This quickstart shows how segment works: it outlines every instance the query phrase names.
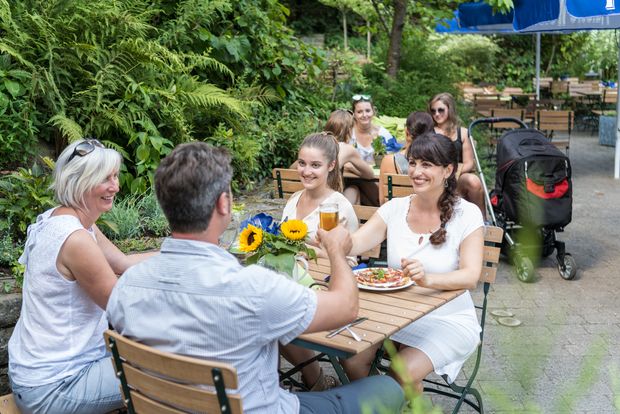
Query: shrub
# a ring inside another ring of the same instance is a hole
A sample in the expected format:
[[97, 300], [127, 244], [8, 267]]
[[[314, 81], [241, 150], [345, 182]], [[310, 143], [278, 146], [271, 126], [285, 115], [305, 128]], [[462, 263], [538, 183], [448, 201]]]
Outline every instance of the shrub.
[[15, 172], [0, 178], [0, 216], [4, 218], [0, 223], [0, 230], [5, 230], [14, 241], [20, 242], [24, 240], [28, 225], [34, 222], [39, 214], [54, 206], [53, 194], [49, 188], [52, 180], [51, 173], [55, 163], [49, 158], [43, 157], [30, 168], [20, 168]]

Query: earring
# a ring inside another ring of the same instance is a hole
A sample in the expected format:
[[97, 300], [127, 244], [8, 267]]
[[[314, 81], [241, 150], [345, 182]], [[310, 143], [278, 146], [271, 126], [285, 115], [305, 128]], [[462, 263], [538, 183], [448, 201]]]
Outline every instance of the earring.
[[446, 178], [444, 181], [444, 187], [447, 188], [448, 186], [448, 181]]

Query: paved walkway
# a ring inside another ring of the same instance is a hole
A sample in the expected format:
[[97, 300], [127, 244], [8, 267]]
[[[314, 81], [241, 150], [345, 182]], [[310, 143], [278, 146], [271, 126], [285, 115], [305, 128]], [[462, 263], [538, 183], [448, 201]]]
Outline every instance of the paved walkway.
[[[517, 280], [509, 263], [501, 262], [498, 277], [489, 297], [490, 309], [510, 310], [523, 323], [517, 327], [502, 326], [491, 315], [487, 326], [482, 365], [475, 384], [483, 394], [487, 413], [523, 412], [560, 413], [620, 413], [620, 277], [620, 180], [613, 180], [614, 148], [599, 146], [598, 137], [581, 134], [572, 136], [570, 153], [574, 187], [573, 220], [564, 233], [558, 233], [558, 238], [566, 242], [567, 251], [575, 258], [579, 269], [576, 280], [566, 281], [559, 276], [554, 255], [542, 261], [534, 283], [525, 284]], [[452, 402], [445, 398], [433, 397], [433, 401], [446, 412], [452, 411]], [[473, 412], [466, 409], [460, 412]]]

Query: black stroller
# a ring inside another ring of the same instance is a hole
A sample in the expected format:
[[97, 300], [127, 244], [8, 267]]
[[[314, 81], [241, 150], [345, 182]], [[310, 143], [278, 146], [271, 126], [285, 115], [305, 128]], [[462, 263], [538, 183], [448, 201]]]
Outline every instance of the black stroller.
[[556, 232], [561, 232], [572, 220], [572, 188], [570, 160], [547, 139], [540, 131], [527, 128], [522, 121], [512, 118], [484, 118], [473, 121], [469, 127], [469, 136], [472, 137], [472, 129], [478, 124], [484, 123], [513, 122], [521, 128], [502, 133], [497, 144], [495, 188], [489, 193], [486, 187], [477, 154], [473, 145], [475, 159], [484, 189], [488, 213], [495, 225], [504, 228], [504, 242], [501, 250], [511, 257], [519, 280], [526, 282], [533, 281], [535, 268], [533, 259], [550, 256], [556, 250], [558, 271], [563, 279], [571, 280], [575, 277], [577, 269], [575, 261], [571, 255], [565, 251], [565, 243], [556, 239]]

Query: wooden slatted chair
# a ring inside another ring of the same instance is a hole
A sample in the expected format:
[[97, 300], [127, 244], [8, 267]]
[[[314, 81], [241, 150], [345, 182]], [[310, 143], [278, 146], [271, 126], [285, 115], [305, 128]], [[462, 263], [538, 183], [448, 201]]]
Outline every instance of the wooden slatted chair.
[[[228, 364], [203, 360], [164, 352], [129, 339], [111, 330], [107, 330], [104, 335], [108, 349], [112, 352], [114, 366], [121, 383], [121, 388], [129, 414], [139, 413], [158, 414], [177, 414], [193, 412], [226, 413], [242, 413], [242, 403], [240, 395], [227, 393], [226, 388], [235, 389], [239, 386], [236, 369]], [[215, 387], [214, 391], [204, 387], [205, 385]]]
[[278, 168], [274, 168], [272, 171], [273, 182], [275, 191], [275, 196], [278, 198], [283, 198], [287, 199], [294, 193], [303, 189], [304, 188], [300, 180], [299, 174], [296, 169]]
[[[479, 413], [483, 413], [483, 404], [482, 397], [479, 391], [472, 386], [480, 367], [483, 345], [488, 297], [491, 285], [495, 282], [500, 254], [500, 248], [503, 237], [503, 228], [492, 226], [486, 226], [485, 230], [483, 260], [483, 266], [479, 280], [483, 283], [483, 297], [481, 303], [474, 306], [480, 311], [480, 325], [482, 329], [480, 336], [480, 341], [477, 349], [475, 362], [472, 371], [467, 374], [467, 382], [461, 386], [455, 382], [449, 383], [446, 375], [442, 376], [443, 381], [437, 381], [425, 378], [424, 382], [435, 386], [437, 388], [425, 387], [423, 391], [440, 394], [458, 400], [452, 412], [453, 414], [459, 411], [463, 403], [467, 404]], [[386, 370], [387, 367], [378, 363], [383, 360], [385, 355], [381, 349], [377, 354], [377, 358], [374, 364], [379, 370]], [[470, 394], [474, 399], [469, 398]]]
[[382, 204], [395, 197], [404, 197], [410, 195], [413, 191], [410, 178], [405, 174], [380, 174], [380, 183], [382, 190], [383, 200], [380, 200]]
[[500, 94], [488, 97], [476, 97], [474, 104], [474, 111], [478, 114], [483, 115], [488, 114], [494, 109], [507, 108], [510, 102], [510, 101], [499, 100]]
[[[574, 126], [574, 115], [573, 111], [560, 111], [538, 110], [535, 116], [536, 128], [544, 133], [557, 148], [564, 149], [567, 155], [569, 151], [571, 133]], [[554, 136], [556, 132], [562, 132], [566, 134], [561, 139], [557, 139]]]
[[13, 394], [9, 394], [0, 396], [0, 414], [20, 414], [19, 410], [15, 403], [14, 399]]
[[615, 111], [616, 101], [617, 103], [618, 89], [613, 89], [605, 88], [602, 92], [601, 100], [600, 105], [600, 109], [591, 110], [594, 114], [600, 116], [605, 114], [611, 111]]

